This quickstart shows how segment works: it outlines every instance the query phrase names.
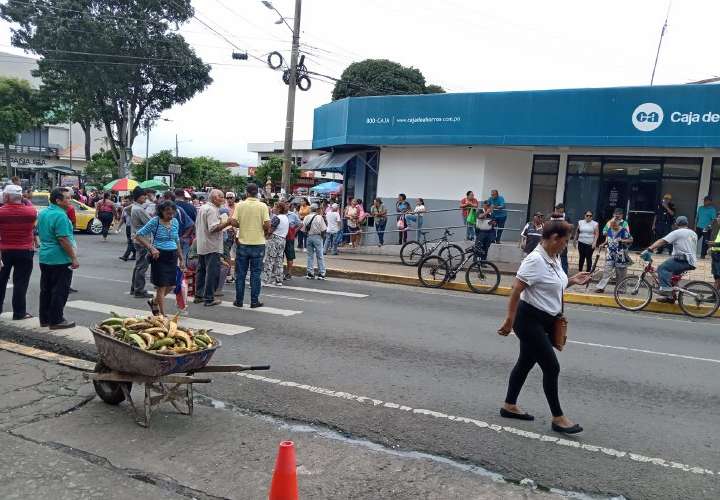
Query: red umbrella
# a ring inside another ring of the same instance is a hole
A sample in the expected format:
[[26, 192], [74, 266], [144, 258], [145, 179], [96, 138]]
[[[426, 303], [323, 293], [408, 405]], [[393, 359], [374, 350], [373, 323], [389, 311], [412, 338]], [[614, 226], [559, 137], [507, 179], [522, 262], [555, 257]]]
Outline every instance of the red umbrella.
[[107, 191], [111, 190], [114, 191], [130, 191], [138, 186], [138, 182], [134, 180], [127, 178], [120, 178], [110, 182], [104, 186], [104, 190]]

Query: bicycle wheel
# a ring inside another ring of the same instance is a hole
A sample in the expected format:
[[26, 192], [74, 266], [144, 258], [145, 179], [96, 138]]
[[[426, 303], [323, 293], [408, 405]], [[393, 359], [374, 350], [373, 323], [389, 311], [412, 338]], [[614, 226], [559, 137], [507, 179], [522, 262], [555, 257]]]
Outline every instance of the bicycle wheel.
[[615, 286], [614, 296], [617, 304], [623, 309], [630, 311], [639, 311], [646, 307], [652, 299], [652, 288], [648, 282], [640, 276], [629, 276], [624, 279]]
[[700, 281], [690, 281], [678, 293], [678, 303], [683, 312], [691, 317], [700, 318], [708, 317], [714, 314], [720, 306], [720, 295], [715, 287], [706, 282]]
[[451, 268], [459, 267], [462, 262], [464, 257], [464, 253], [463, 248], [456, 244], [449, 244], [442, 248], [438, 254], [442, 258], [446, 260]]
[[466, 272], [466, 282], [472, 291], [476, 293], [485, 294], [494, 292], [498, 288], [500, 281], [500, 273], [496, 265], [488, 261], [476, 261], [469, 266]]
[[424, 257], [418, 265], [418, 276], [422, 284], [427, 287], [434, 288], [442, 288], [449, 278], [450, 270], [447, 261], [436, 255]]
[[403, 264], [409, 266], [416, 266], [422, 259], [424, 257], [425, 251], [424, 247], [416, 241], [409, 241], [402, 246], [400, 252], [400, 257]]

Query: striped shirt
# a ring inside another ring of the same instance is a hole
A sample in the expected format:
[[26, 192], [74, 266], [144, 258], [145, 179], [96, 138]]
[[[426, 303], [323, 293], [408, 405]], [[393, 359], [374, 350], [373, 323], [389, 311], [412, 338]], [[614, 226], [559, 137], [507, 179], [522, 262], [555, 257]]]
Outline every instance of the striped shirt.
[[9, 250], [34, 250], [34, 241], [33, 232], [35, 223], [37, 219], [37, 212], [34, 207], [21, 204], [8, 203], [0, 207], [0, 251]]

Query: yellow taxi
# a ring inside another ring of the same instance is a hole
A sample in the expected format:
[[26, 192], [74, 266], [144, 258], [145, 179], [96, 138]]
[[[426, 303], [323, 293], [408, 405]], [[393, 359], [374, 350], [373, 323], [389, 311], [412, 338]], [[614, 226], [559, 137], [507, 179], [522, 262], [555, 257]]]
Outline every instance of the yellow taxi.
[[[75, 231], [85, 232], [97, 235], [102, 233], [102, 223], [96, 217], [96, 210], [78, 201], [73, 199], [71, 202], [75, 210], [76, 220], [74, 227]], [[40, 212], [49, 206], [49, 192], [45, 191], [34, 191], [31, 200], [33, 206]]]

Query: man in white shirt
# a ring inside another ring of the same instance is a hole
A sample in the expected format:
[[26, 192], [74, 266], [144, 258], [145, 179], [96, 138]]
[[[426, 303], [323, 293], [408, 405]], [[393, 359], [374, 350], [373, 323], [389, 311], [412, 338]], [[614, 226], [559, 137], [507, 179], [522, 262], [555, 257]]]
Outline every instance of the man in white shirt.
[[[326, 272], [323, 251], [323, 243], [322, 234], [327, 230], [327, 226], [323, 217], [321, 207], [314, 202], [311, 206], [311, 212], [303, 219], [303, 229], [307, 235], [307, 279], [311, 279], [326, 280]], [[314, 257], [317, 257], [318, 265], [318, 274], [314, 275]]]
[[338, 204], [333, 203], [329, 208], [326, 214], [327, 228], [327, 233], [325, 241], [325, 246], [324, 248], [325, 254], [338, 255], [338, 244], [339, 242], [337, 237], [340, 232], [341, 222], [341, 218], [338, 212]]
[[678, 275], [684, 272], [695, 268], [696, 262], [697, 234], [692, 230], [688, 228], [688, 219], [684, 216], [678, 216], [675, 222], [678, 228], [657, 241], [650, 246], [647, 251], [652, 252], [661, 248], [666, 245], [672, 245], [672, 256], [657, 268], [660, 284], [660, 294], [664, 296], [658, 299], [659, 302], [673, 303], [674, 301], [671, 279], [673, 275]]

